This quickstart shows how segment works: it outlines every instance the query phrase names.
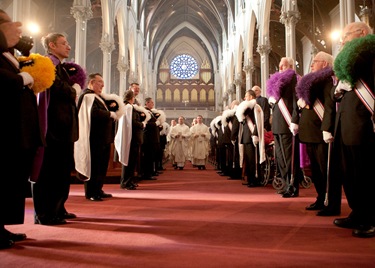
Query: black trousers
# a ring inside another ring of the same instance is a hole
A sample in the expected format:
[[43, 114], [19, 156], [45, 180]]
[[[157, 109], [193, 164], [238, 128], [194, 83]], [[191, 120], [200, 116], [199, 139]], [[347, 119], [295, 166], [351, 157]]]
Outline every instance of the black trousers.
[[341, 137], [341, 133], [338, 130], [335, 136], [335, 150], [337, 150], [339, 159], [338, 165], [336, 169], [338, 174], [342, 179], [344, 191], [348, 202], [348, 204], [352, 211], [350, 216], [354, 218], [359, 224], [370, 225], [375, 225], [375, 197], [374, 193], [375, 185], [375, 180], [373, 171], [375, 146], [375, 133], [371, 133], [372, 137], [367, 143], [363, 143], [359, 145], [345, 145]]
[[43, 218], [51, 219], [60, 215], [65, 212], [65, 203], [69, 195], [70, 187], [71, 172], [74, 166], [73, 150], [74, 146], [73, 142], [57, 142], [49, 141], [44, 153], [43, 162], [40, 174], [36, 183], [33, 183], [32, 191], [34, 204], [35, 213], [38, 217]]
[[[298, 135], [294, 136], [290, 133], [286, 133], [284, 134], [274, 134], [275, 148], [275, 154], [277, 165], [278, 172], [280, 172], [281, 176], [285, 181], [286, 185], [290, 185], [290, 181], [291, 177], [293, 171], [294, 180], [293, 185], [297, 192], [299, 191], [299, 181], [303, 178], [303, 173], [300, 167], [300, 163], [299, 142]], [[292, 150], [293, 138], [294, 140], [294, 151]], [[292, 159], [294, 163], [293, 166], [293, 170], [292, 169]]]
[[84, 182], [85, 194], [86, 198], [95, 197], [100, 196], [102, 191], [104, 180], [106, 176], [109, 162], [111, 146], [111, 144], [106, 144], [104, 145], [94, 145], [90, 146], [91, 152], [91, 175], [90, 180]]

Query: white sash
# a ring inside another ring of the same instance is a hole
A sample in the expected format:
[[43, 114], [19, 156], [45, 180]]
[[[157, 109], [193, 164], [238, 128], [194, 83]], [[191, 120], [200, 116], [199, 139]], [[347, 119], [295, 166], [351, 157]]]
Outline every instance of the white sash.
[[250, 117], [247, 115], [246, 117], [246, 121], [249, 128], [251, 132], [252, 135], [254, 132], [255, 126]]
[[313, 108], [316, 114], [317, 114], [321, 121], [323, 120], [324, 112], [324, 107], [320, 100], [318, 99], [316, 99], [314, 103]]
[[285, 120], [288, 125], [289, 127], [291, 123], [291, 113], [290, 115], [289, 111], [286, 106], [285, 103], [281, 97], [279, 101], [278, 100], [278, 105], [281, 112]]
[[374, 115], [374, 101], [375, 97], [374, 94], [368, 87], [364, 82], [363, 80], [359, 79], [355, 86], [355, 92], [359, 98], [372, 115], [373, 113]]

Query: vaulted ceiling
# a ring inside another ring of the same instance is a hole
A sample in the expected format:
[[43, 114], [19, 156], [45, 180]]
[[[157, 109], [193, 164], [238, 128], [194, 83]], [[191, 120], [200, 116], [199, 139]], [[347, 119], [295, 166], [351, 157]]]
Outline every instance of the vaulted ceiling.
[[[169, 39], [167, 43], [172, 43], [176, 38], [187, 37], [195, 39], [204, 49], [208, 49], [200, 37], [205, 36], [218, 59], [222, 51], [223, 39], [228, 37], [228, 19], [234, 19], [235, 2], [240, 0], [139, 0], [138, 16], [139, 20], [143, 11], [145, 20], [144, 29], [140, 29], [149, 37], [146, 46], [150, 47], [151, 54], [155, 54], [160, 48], [162, 43], [173, 30], [180, 25], [186, 23], [193, 26], [198, 32], [192, 30], [186, 27], [182, 28]], [[319, 50], [330, 50], [328, 41], [324, 47], [322, 40], [328, 40], [328, 34], [331, 30], [329, 12], [339, 4], [339, 0], [297, 0], [301, 17], [296, 26], [296, 37], [297, 43], [304, 35], [314, 42]], [[75, 36], [75, 21], [70, 12], [74, 0], [33, 0], [40, 8], [39, 14], [44, 14], [38, 17], [45, 26], [44, 32], [51, 31], [59, 31], [66, 32], [71, 36]], [[285, 32], [284, 25], [279, 22], [282, 0], [273, 0], [271, 9], [270, 38], [272, 46], [271, 59], [285, 55]], [[101, 36], [101, 0], [91, 0], [94, 18], [89, 21], [88, 38], [88, 54], [98, 49]], [[375, 9], [374, 0], [354, 0], [356, 13], [359, 14], [361, 6], [367, 5], [373, 15]], [[10, 4], [12, 0], [2, 0], [0, 5], [5, 7]], [[301, 47], [297, 45], [297, 56], [302, 54]], [[375, 16], [372, 15], [370, 26], [374, 27]], [[246, 3], [257, 0], [245, 0]], [[127, 0], [128, 4], [134, 1]], [[74, 40], [69, 41], [74, 45]], [[256, 56], [256, 47], [254, 52]]]
[[[235, 1], [241, 0], [143, 0], [139, 12], [145, 11], [145, 33], [150, 35], [149, 44], [144, 44], [150, 47], [153, 54], [159, 49], [161, 44], [173, 30], [174, 28], [183, 23], [189, 23], [199, 30], [209, 41], [212, 48], [216, 54], [217, 58], [222, 50], [223, 38], [227, 38], [228, 28], [228, 18], [234, 18]], [[339, 0], [299, 0], [297, 2], [301, 17], [296, 26], [296, 40], [299, 41], [304, 35], [314, 43], [318, 50], [330, 52], [329, 34], [331, 29], [329, 12], [339, 4]], [[272, 51], [270, 57], [275, 57], [275, 61], [285, 55], [285, 30], [284, 25], [280, 23], [280, 19], [282, 0], [273, 0], [271, 9], [270, 38], [272, 46]], [[171, 44], [177, 37], [186, 36], [195, 39], [205, 47], [199, 35], [195, 32], [187, 28], [183, 28], [172, 37], [169, 41]], [[366, 5], [373, 14], [374, 14], [374, 0], [355, 0], [355, 5], [356, 13], [359, 14], [361, 6]], [[297, 44], [297, 57], [302, 57], [302, 47]], [[373, 24], [374, 15], [371, 22]]]
[[[193, 26], [201, 32], [209, 41], [212, 48], [216, 54], [220, 51], [223, 37], [226, 36], [228, 23], [228, 16], [234, 16], [230, 13], [234, 10], [234, 0], [148, 0], [143, 2], [139, 12], [145, 11], [145, 33], [150, 35], [150, 41], [148, 45], [154, 54], [160, 47], [161, 42], [163, 42], [171, 31], [180, 24], [187, 23]], [[188, 36], [194, 39], [198, 39], [201, 44], [199, 36], [194, 32], [187, 28], [183, 28], [175, 35], [171, 41], [176, 38], [183, 36]]]

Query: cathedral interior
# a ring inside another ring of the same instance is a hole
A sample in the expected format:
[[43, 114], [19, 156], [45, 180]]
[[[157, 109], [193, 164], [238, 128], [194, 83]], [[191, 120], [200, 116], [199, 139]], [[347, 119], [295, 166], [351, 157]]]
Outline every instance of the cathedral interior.
[[[23, 34], [32, 36], [35, 41], [33, 52], [43, 54], [40, 38], [48, 32], [62, 32], [66, 34], [71, 45], [71, 60], [83, 66], [88, 73], [97, 72], [103, 73], [107, 92], [122, 95], [131, 82], [138, 82], [141, 87], [140, 99], [150, 96], [155, 99], [156, 108], [165, 110], [169, 119], [175, 119], [181, 114], [188, 119], [202, 114], [206, 123], [219, 114], [233, 99], [241, 100], [245, 91], [255, 85], [260, 85], [265, 96], [265, 82], [270, 75], [278, 70], [278, 65], [281, 57], [290, 56], [294, 58], [297, 72], [302, 75], [309, 71], [310, 62], [315, 52], [322, 51], [335, 55], [339, 48], [339, 40], [333, 40], [331, 34], [343, 28], [346, 23], [356, 20], [366, 21], [370, 26], [374, 27], [374, 0], [117, 0], [1, 0], [0, 8], [13, 15], [13, 20], [23, 21]], [[27, 26], [32, 22], [39, 26], [39, 32], [32, 32]]]

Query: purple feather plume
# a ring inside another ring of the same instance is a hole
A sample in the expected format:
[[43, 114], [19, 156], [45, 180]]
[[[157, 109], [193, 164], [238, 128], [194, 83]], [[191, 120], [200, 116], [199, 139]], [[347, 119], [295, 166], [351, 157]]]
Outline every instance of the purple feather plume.
[[273, 97], [277, 100], [280, 98], [281, 94], [281, 90], [284, 86], [289, 84], [292, 80], [294, 76], [296, 73], [293, 69], [289, 69], [283, 72], [278, 72], [271, 75], [266, 84], [267, 88], [266, 92], [268, 97], [272, 96]]
[[86, 86], [86, 80], [87, 74], [85, 70], [79, 65], [77, 63], [71, 62], [64, 62], [63, 65], [70, 77], [70, 81], [72, 84], [76, 83], [80, 85], [83, 90]]
[[326, 80], [334, 75], [333, 71], [331, 67], [327, 67], [320, 70], [307, 74], [301, 78], [296, 87], [296, 94], [298, 98], [298, 99], [302, 99], [305, 101], [307, 105], [311, 105], [310, 96], [310, 91], [314, 84], [322, 82]]

